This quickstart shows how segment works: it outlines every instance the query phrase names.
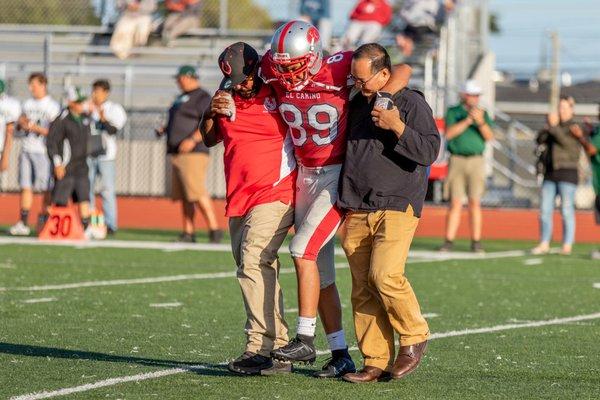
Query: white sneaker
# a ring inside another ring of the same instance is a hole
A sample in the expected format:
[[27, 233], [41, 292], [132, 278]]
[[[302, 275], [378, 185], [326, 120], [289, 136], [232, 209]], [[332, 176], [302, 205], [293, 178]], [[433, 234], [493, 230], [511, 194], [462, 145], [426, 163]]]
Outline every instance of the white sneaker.
[[533, 255], [544, 255], [549, 253], [550, 249], [548, 245], [543, 244], [539, 244], [539, 245], [532, 249], [530, 252]]
[[92, 225], [88, 225], [88, 226], [84, 231], [84, 238], [88, 240], [95, 239], [95, 235], [94, 233], [93, 226]]
[[29, 236], [31, 232], [31, 231], [30, 227], [26, 225], [20, 220], [16, 223], [16, 224], [10, 227], [9, 231], [10, 235], [15, 236]]

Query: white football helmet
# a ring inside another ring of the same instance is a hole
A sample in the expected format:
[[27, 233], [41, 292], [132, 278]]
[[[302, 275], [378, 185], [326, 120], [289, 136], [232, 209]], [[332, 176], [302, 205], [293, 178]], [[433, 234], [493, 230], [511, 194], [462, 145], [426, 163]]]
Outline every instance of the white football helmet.
[[275, 33], [271, 42], [271, 56], [273, 63], [273, 72], [284, 87], [288, 90], [303, 86], [320, 70], [322, 64], [323, 56], [322, 44], [319, 32], [316, 27], [307, 22], [298, 20], [294, 20], [286, 23], [279, 28]]

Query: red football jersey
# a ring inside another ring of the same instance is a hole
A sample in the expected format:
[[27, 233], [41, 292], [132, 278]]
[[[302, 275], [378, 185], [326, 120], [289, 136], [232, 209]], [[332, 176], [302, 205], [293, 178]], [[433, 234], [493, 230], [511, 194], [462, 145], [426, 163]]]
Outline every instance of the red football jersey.
[[346, 137], [349, 97], [352, 82], [349, 78], [352, 52], [339, 52], [324, 59], [319, 72], [315, 75], [304, 85], [292, 91], [288, 91], [279, 83], [272, 70], [272, 62], [269, 51], [262, 57], [261, 68], [261, 77], [273, 87], [277, 98], [278, 108], [284, 120], [287, 124], [294, 144], [296, 158], [303, 166], [314, 167], [343, 163], [346, 146]]
[[234, 95], [236, 110], [235, 120], [231, 121], [226, 117], [218, 117], [217, 122], [219, 138], [224, 142], [224, 164], [227, 194], [226, 215], [230, 217], [243, 216], [254, 206], [276, 201], [292, 204], [294, 199], [294, 189], [296, 164], [293, 153], [293, 146], [286, 132], [286, 126], [277, 110], [277, 104], [270, 87], [265, 84], [254, 98], [247, 99]]

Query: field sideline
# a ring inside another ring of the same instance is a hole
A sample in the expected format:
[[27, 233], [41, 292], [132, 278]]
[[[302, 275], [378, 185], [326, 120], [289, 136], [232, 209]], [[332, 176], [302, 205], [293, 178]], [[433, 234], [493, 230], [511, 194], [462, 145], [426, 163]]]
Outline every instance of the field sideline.
[[[587, 257], [592, 246], [577, 246], [575, 256], [529, 256], [525, 251], [532, 243], [502, 241], [485, 243], [489, 252], [484, 258], [461, 252], [443, 256], [432, 251], [438, 240], [417, 239], [406, 270], [434, 334], [422, 366], [404, 381], [358, 386], [336, 381], [321, 381], [307, 377], [315, 367], [298, 366], [295, 374], [270, 378], [230, 376], [224, 364], [242, 352], [244, 312], [228, 246], [181, 248], [162, 242], [170, 237], [165, 232], [123, 233], [113, 242], [100, 242], [100, 246], [56, 246], [0, 237], [0, 398], [18, 399], [67, 398], [177, 399], [206, 398], [246, 399], [331, 398], [461, 398], [571, 398], [600, 398], [600, 265]], [[355, 361], [361, 363], [353, 332], [350, 304], [350, 274], [343, 256], [338, 256], [338, 282], [344, 306], [344, 324]], [[295, 277], [288, 254], [282, 254], [282, 279], [288, 320], [292, 325], [296, 316]], [[318, 349], [326, 350], [323, 332], [318, 326]], [[318, 365], [324, 361], [328, 353], [322, 350]], [[458, 249], [467, 250], [466, 241]], [[127, 240], [142, 238], [140, 243]]]

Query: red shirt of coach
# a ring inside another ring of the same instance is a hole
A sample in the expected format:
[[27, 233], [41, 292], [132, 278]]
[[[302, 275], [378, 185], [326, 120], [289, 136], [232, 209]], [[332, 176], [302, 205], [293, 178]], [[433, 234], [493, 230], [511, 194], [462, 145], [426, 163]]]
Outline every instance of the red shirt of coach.
[[291, 372], [290, 364], [277, 365], [270, 357], [270, 351], [288, 343], [287, 325], [283, 319], [283, 298], [278, 279], [279, 264], [277, 253], [294, 221], [293, 203], [296, 174], [296, 166], [291, 138], [287, 133], [287, 128], [278, 111], [276, 102], [269, 87], [258, 78], [259, 57], [256, 51], [246, 43], [238, 42], [228, 47], [219, 58], [219, 65], [225, 77], [220, 88], [211, 101], [210, 110], [206, 113], [201, 126], [201, 132], [205, 143], [210, 146], [220, 142], [224, 143], [224, 162], [227, 191], [226, 215], [228, 216], [233, 255], [237, 265], [237, 275], [244, 301], [247, 318], [245, 329], [247, 340], [243, 354], [227, 366], [231, 372], [244, 375], [255, 375], [267, 369], [282, 372]]

